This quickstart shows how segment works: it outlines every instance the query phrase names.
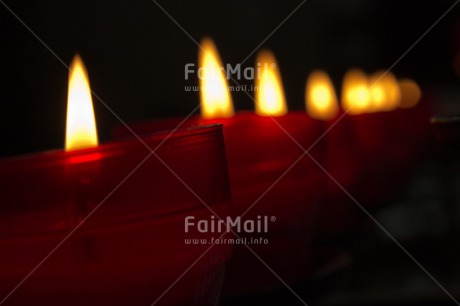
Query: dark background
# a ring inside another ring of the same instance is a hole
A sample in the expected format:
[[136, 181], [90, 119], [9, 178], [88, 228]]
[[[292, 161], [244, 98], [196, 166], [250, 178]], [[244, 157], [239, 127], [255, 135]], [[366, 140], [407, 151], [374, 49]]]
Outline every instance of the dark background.
[[[69, 63], [76, 52], [81, 53], [89, 72], [92, 89], [126, 122], [162, 117], [188, 114], [199, 102], [198, 93], [184, 92], [184, 86], [197, 84], [196, 80], [184, 81], [184, 64], [197, 62], [197, 46], [159, 8], [154, 2], [148, 0], [138, 1], [65, 1], [61, 0], [29, 1], [16, 0], [3, 2], [65, 62]], [[305, 80], [311, 69], [322, 68], [329, 72], [338, 88], [345, 71], [353, 67], [359, 67], [370, 73], [375, 70], [390, 67], [455, 1], [369, 1], [309, 0], [262, 45], [274, 51], [279, 63], [290, 109], [302, 109]], [[63, 147], [68, 70], [0, 3], [1, 68], [0, 73], [0, 156], [11, 156]], [[301, 1], [160, 1], [161, 6], [197, 41], [207, 34], [214, 39], [224, 62], [234, 65], [244, 59], [293, 11]], [[447, 15], [393, 70], [398, 77], [414, 77], [423, 87], [423, 91], [457, 85], [453, 64], [456, 52], [460, 52], [459, 22], [460, 6]], [[101, 141], [107, 141], [109, 128], [120, 123], [102, 104], [94, 100]], [[236, 110], [252, 109], [252, 103], [246, 94], [233, 94]], [[253, 66], [255, 59], [255, 52], [244, 65]]]

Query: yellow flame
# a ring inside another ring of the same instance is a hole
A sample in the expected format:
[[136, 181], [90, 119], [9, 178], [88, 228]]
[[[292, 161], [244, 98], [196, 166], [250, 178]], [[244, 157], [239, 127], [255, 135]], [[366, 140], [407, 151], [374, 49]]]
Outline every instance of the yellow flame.
[[346, 111], [351, 114], [356, 114], [365, 113], [371, 111], [372, 107], [371, 102], [372, 102], [367, 77], [363, 71], [356, 69], [352, 69], [347, 72], [344, 78], [342, 86], [342, 108]]
[[336, 116], [338, 112], [338, 106], [337, 97], [332, 82], [326, 72], [319, 70], [311, 73], [307, 80], [305, 92], [305, 101], [308, 114], [312, 117], [317, 119], [328, 120]]
[[66, 132], [65, 147], [66, 151], [74, 150], [83, 148], [94, 147], [98, 145], [98, 140], [94, 113], [88, 76], [87, 72], [82, 60], [79, 55], [76, 55], [70, 67], [69, 78], [68, 98], [67, 105], [67, 113]]
[[199, 53], [199, 63], [200, 71], [199, 75], [200, 83], [201, 111], [202, 117], [206, 119], [231, 117], [234, 115], [234, 111], [232, 102], [228, 87], [227, 81], [224, 74], [222, 62], [220, 59], [216, 46], [210, 38], [204, 38], [201, 43], [201, 47]]
[[401, 94], [398, 82], [394, 75], [390, 72], [381, 71], [374, 74], [370, 79], [369, 83], [372, 100], [372, 111], [376, 112], [383, 111], [388, 111], [393, 110], [398, 107], [401, 99]]
[[399, 81], [399, 85], [401, 92], [401, 101], [399, 107], [404, 108], [409, 108], [413, 107], [418, 104], [421, 98], [422, 94], [421, 90], [417, 83], [413, 80], [409, 79], [403, 79]]
[[256, 96], [256, 114], [263, 116], [281, 116], [287, 114], [287, 109], [286, 102], [278, 65], [274, 56], [270, 51], [261, 51], [257, 57], [257, 70], [256, 89], [257, 87]]

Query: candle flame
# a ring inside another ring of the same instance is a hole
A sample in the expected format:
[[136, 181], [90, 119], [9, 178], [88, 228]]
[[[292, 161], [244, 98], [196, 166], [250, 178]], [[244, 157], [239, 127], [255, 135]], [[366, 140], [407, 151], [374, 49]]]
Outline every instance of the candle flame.
[[376, 112], [383, 111], [389, 111], [393, 110], [398, 107], [401, 99], [401, 94], [400, 90], [399, 85], [395, 76], [390, 72], [381, 71], [374, 74], [370, 79], [370, 91], [372, 99], [372, 111]]
[[422, 95], [421, 89], [415, 81], [410, 79], [403, 79], [399, 81], [399, 85], [401, 92], [401, 101], [399, 107], [404, 108], [409, 108], [413, 107], [418, 104]]
[[258, 74], [257, 72], [256, 97], [256, 114], [263, 116], [281, 116], [287, 114], [287, 109], [285, 97], [277, 62], [273, 54], [269, 51], [263, 51], [258, 54], [257, 58]]
[[202, 117], [206, 119], [232, 117], [234, 114], [233, 106], [230, 94], [228, 90], [228, 85], [223, 70], [222, 62], [215, 45], [211, 39], [205, 38], [201, 43], [201, 47], [199, 52], [200, 82], [201, 111]]
[[370, 112], [372, 108], [372, 104], [371, 95], [369, 89], [368, 81], [367, 77], [363, 71], [356, 69], [352, 69], [347, 72], [344, 78], [342, 86], [342, 106], [344, 110], [351, 114], [359, 114], [363, 113]]
[[331, 80], [326, 72], [319, 70], [311, 73], [307, 80], [305, 92], [305, 101], [308, 114], [312, 117], [317, 119], [328, 120], [336, 116], [338, 112], [338, 106], [337, 97]]
[[79, 55], [76, 55], [70, 67], [69, 78], [68, 98], [67, 105], [67, 113], [66, 132], [65, 147], [66, 151], [94, 147], [98, 145], [98, 141], [95, 118], [88, 75], [82, 60]]

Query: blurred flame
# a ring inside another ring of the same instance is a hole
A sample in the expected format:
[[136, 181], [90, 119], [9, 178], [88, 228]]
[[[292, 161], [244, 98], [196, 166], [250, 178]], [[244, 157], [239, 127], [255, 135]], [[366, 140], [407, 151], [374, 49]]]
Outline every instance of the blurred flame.
[[202, 117], [206, 119], [230, 117], [234, 116], [234, 111], [232, 102], [228, 87], [227, 81], [224, 74], [222, 62], [215, 45], [211, 39], [206, 38], [201, 41], [201, 47], [199, 51], [199, 66], [201, 70], [200, 81], [201, 113]]
[[285, 97], [277, 62], [273, 54], [269, 51], [263, 51], [258, 54], [256, 62], [257, 62], [258, 71], [256, 83], [256, 114], [263, 116], [281, 116], [287, 114], [287, 109]]
[[347, 112], [351, 114], [358, 114], [363, 113], [370, 112], [372, 108], [372, 104], [371, 95], [369, 89], [368, 81], [367, 77], [363, 71], [356, 69], [352, 69], [347, 72], [344, 78], [342, 86], [342, 108]]
[[338, 112], [338, 106], [337, 97], [332, 83], [326, 72], [319, 70], [311, 73], [307, 80], [305, 92], [305, 100], [307, 112], [311, 117], [324, 120], [329, 120], [336, 116]]
[[383, 111], [388, 111], [393, 110], [397, 108], [400, 102], [401, 98], [401, 94], [398, 82], [395, 76], [391, 72], [379, 71], [370, 78], [369, 85], [372, 101], [372, 111], [376, 112]]
[[65, 144], [65, 150], [67, 151], [98, 146], [98, 141], [95, 118], [88, 75], [86, 69], [80, 56], [76, 54], [70, 67], [67, 109], [66, 135]]
[[418, 104], [421, 98], [422, 94], [421, 90], [417, 83], [413, 80], [409, 79], [402, 79], [399, 81], [399, 85], [401, 93], [401, 101], [399, 107], [404, 108], [409, 108], [413, 107]]

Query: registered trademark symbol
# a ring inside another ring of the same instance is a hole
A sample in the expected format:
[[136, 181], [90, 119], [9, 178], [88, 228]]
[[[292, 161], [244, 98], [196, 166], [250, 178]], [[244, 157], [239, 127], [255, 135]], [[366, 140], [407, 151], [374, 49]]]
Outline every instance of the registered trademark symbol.
[[271, 216], [270, 219], [271, 222], [275, 222], [276, 221], [276, 217], [275, 216]]
[[[272, 69], [276, 69], [276, 65], [277, 67], [276, 63], [272, 63], [271, 65]], [[275, 217], [275, 219], [276, 219], [276, 218]]]

